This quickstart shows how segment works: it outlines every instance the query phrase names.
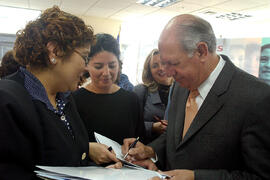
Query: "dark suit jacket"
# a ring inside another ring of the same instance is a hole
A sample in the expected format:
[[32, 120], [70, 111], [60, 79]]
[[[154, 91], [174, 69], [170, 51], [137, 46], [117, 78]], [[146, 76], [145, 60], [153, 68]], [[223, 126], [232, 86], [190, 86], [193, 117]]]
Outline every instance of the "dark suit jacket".
[[32, 99], [24, 87], [24, 78], [17, 74], [11, 77], [12, 80], [1, 80], [0, 83], [0, 180], [9, 179], [35, 179], [36, 177], [34, 173], [35, 165], [64, 166], [75, 166], [88, 165], [89, 161], [88, 156], [89, 147], [88, 142], [88, 135], [76, 109], [72, 96], [69, 97], [69, 103], [67, 103], [64, 109], [65, 114], [69, 117], [71, 126], [75, 137], [74, 139], [58, 116], [53, 112], [47, 109], [46, 105], [39, 101]]
[[233, 179], [237, 180], [244, 179], [270, 179], [270, 119], [269, 115], [270, 107], [270, 86], [261, 82], [256, 78], [237, 68], [232, 63], [226, 56], [222, 56], [226, 63], [199, 110], [183, 140], [181, 138], [183, 128], [185, 112], [185, 104], [189, 93], [187, 89], [181, 88], [178, 83], [173, 90], [169, 113], [169, 124], [166, 132], [155, 141], [150, 144], [158, 155], [160, 163], [164, 165], [167, 170], [176, 169], [186, 169], [195, 170], [195, 180], [212, 180]]
[[141, 84], [140, 84], [134, 87], [134, 91], [137, 95], [139, 99], [140, 104], [140, 108], [143, 114], [143, 116], [146, 132], [146, 141], [144, 142], [150, 142], [157, 138], [160, 134], [158, 134], [152, 131], [153, 122], [154, 123], [158, 121], [154, 119], [154, 116], [157, 116], [163, 119], [166, 107], [162, 102], [159, 94], [158, 90], [154, 92], [149, 92], [147, 87], [145, 85]]

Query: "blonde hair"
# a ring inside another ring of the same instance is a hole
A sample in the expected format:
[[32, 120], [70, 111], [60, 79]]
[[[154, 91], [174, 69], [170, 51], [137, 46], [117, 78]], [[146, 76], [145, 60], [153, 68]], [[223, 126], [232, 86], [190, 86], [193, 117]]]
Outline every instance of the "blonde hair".
[[157, 91], [158, 87], [158, 84], [154, 79], [152, 75], [150, 65], [150, 61], [152, 60], [153, 56], [158, 55], [159, 55], [159, 50], [157, 49], [153, 49], [149, 54], [146, 59], [144, 63], [144, 66], [142, 74], [142, 78], [143, 84], [147, 87], [149, 92], [153, 92]]

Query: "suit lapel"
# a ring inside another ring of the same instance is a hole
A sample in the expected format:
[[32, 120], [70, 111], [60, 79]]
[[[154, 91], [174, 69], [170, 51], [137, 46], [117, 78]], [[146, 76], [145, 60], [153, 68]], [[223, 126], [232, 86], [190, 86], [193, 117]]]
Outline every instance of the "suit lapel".
[[226, 97], [226, 93], [229, 87], [229, 85], [235, 70], [235, 67], [230, 60], [226, 57], [222, 56], [226, 63], [214, 84], [200, 108], [191, 125], [186, 134], [184, 138], [181, 142], [177, 147], [178, 148], [182, 146], [184, 144], [204, 126], [206, 125], [208, 121], [210, 121], [215, 114], [221, 109], [227, 98]]

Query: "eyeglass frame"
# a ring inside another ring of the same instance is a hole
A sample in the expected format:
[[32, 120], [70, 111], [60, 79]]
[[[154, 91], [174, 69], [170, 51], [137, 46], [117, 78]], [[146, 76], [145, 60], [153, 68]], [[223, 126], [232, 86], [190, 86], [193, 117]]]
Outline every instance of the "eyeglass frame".
[[87, 56], [83, 56], [80, 52], [75, 49], [74, 48], [74, 52], [78, 54], [83, 60], [84, 58], [85, 64], [86, 66], [89, 62], [90, 58]]

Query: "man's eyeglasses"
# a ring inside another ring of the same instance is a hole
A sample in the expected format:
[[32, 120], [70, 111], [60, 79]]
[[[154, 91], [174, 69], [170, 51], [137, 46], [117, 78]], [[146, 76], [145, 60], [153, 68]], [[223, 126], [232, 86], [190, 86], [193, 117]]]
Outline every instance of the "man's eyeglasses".
[[85, 62], [86, 66], [88, 63], [90, 58], [87, 56], [83, 56], [79, 51], [75, 50], [73, 51], [75, 52], [80, 56], [82, 57], [80, 58], [83, 58]]

